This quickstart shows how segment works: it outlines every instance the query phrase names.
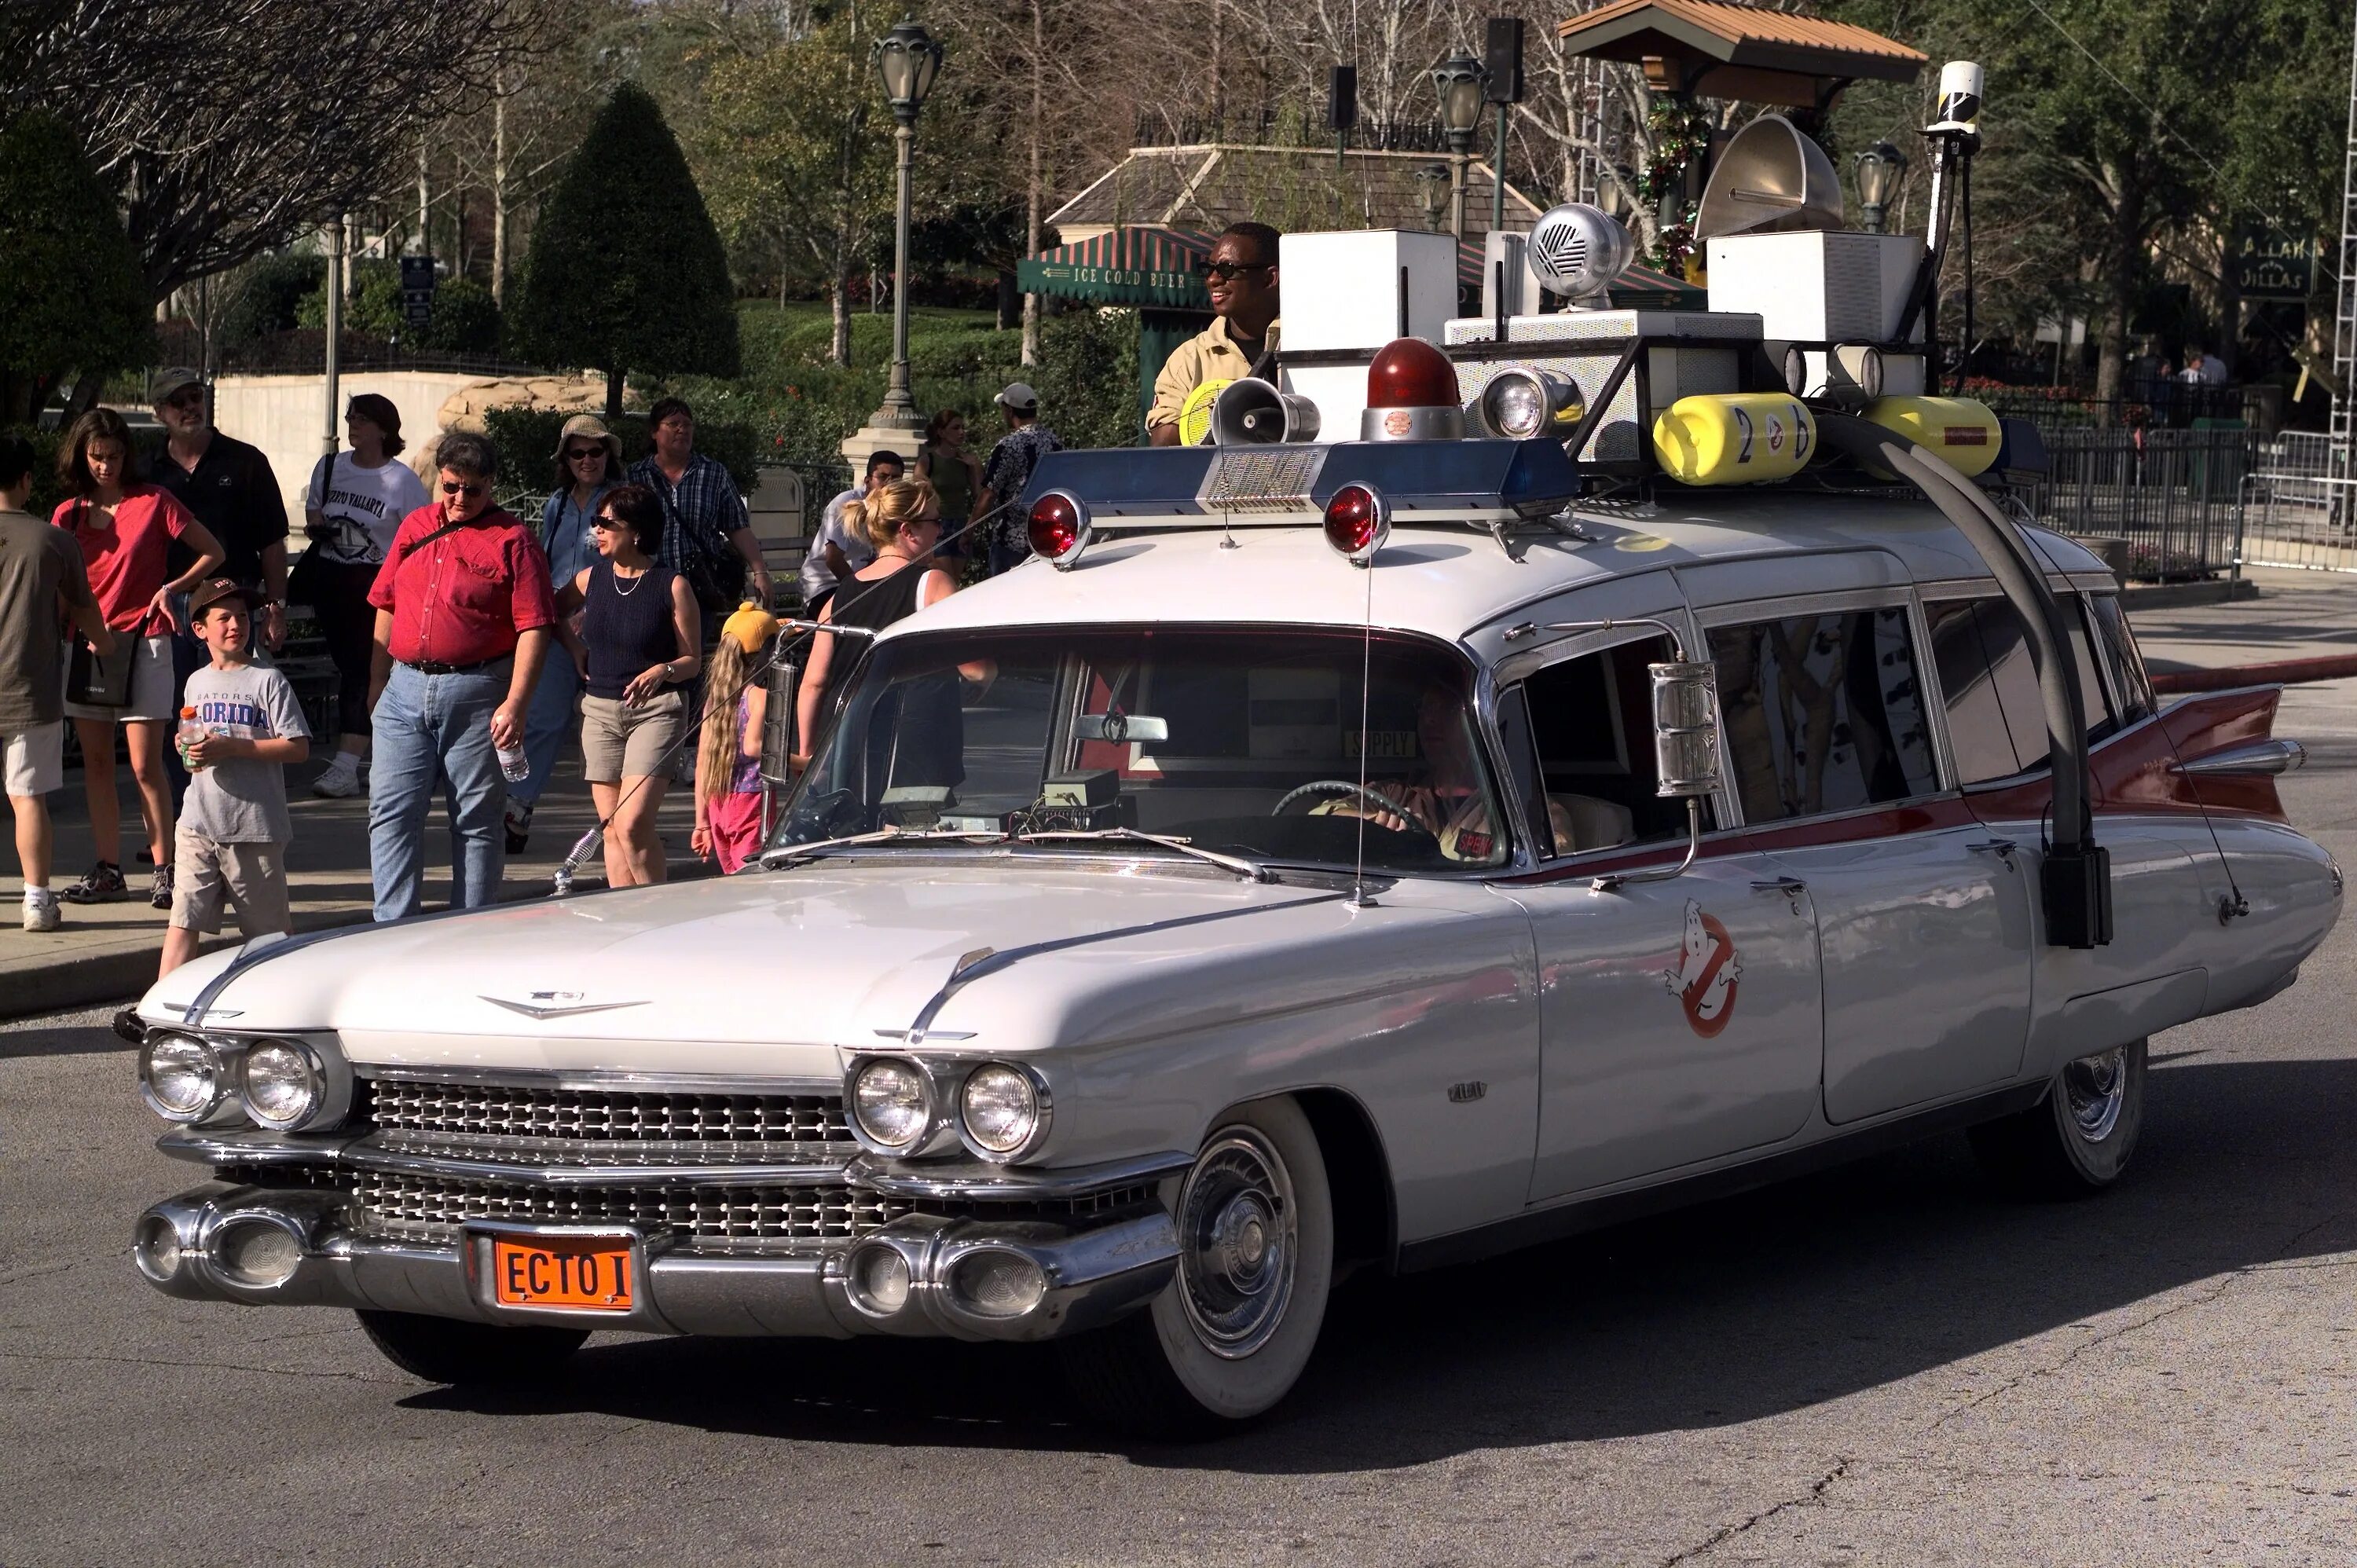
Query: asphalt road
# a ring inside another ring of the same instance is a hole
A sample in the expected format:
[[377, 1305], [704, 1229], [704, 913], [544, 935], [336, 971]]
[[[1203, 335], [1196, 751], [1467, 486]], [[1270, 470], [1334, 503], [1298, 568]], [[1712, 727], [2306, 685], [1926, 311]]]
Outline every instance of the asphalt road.
[[[2344, 924], [2287, 995], [2157, 1039], [2145, 1136], [2132, 1179], [2094, 1202], [2019, 1207], [1986, 1191], [1959, 1137], [1940, 1139], [1801, 1182], [1439, 1276], [1357, 1282], [1339, 1294], [1311, 1372], [1289, 1402], [1258, 1429], [1208, 1447], [1119, 1447], [1071, 1421], [1039, 1352], [931, 1345], [594, 1340], [567, 1388], [519, 1400], [425, 1389], [377, 1359], [345, 1316], [180, 1304], [141, 1284], [125, 1255], [133, 1216], [197, 1174], [154, 1153], [125, 1054], [95, 1014], [0, 1026], [0, 1565], [288, 1561], [371, 1563], [2350, 1563], [2357, 1544], [2357, 1055], [2346, 1021], [2357, 984], [2357, 934]], [[2357, 726], [2338, 687], [2290, 699], [2282, 731], [2313, 738], [2313, 763], [2287, 785], [2296, 822], [2357, 862]]]

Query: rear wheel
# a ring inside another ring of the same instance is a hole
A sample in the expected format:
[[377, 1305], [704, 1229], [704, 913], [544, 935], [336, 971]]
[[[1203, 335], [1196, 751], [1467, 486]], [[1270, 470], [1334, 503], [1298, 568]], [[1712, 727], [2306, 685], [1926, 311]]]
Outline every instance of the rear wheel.
[[544, 1380], [554, 1373], [587, 1340], [587, 1331], [543, 1326], [504, 1326], [420, 1315], [357, 1308], [355, 1316], [375, 1348], [398, 1368], [426, 1381], [452, 1385], [514, 1385]]
[[1969, 1129], [1969, 1139], [1983, 1169], [2002, 1187], [2021, 1196], [2051, 1198], [2083, 1197], [2114, 1185], [2126, 1170], [2140, 1132], [2147, 1054], [2147, 1042], [2141, 1039], [2068, 1062], [2056, 1076], [2047, 1099], [2029, 1110]]
[[1148, 1437], [1208, 1437], [1267, 1411], [1289, 1391], [1308, 1364], [1322, 1323], [1333, 1267], [1332, 1204], [1324, 1164], [1309, 1122], [1292, 1100], [1274, 1100], [1239, 1107], [1211, 1134], [1180, 1186], [1175, 1208], [1180, 1264], [1170, 1283], [1145, 1311], [1060, 1346], [1066, 1376], [1077, 1402], [1107, 1426]]

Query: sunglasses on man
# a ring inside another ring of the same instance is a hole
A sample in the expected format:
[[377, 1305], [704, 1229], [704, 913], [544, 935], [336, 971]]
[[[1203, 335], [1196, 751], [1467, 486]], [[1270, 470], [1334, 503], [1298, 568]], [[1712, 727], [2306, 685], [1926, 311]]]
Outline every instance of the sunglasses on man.
[[1198, 277], [1210, 281], [1230, 281], [1241, 273], [1273, 270], [1273, 263], [1251, 263], [1222, 262], [1198, 263], [1194, 270]]
[[447, 497], [457, 497], [462, 495], [469, 499], [479, 498], [486, 494], [489, 487], [484, 483], [459, 484], [446, 481], [441, 484], [441, 493]]
[[189, 387], [166, 399], [163, 406], [176, 410], [202, 409], [205, 400], [203, 391]]

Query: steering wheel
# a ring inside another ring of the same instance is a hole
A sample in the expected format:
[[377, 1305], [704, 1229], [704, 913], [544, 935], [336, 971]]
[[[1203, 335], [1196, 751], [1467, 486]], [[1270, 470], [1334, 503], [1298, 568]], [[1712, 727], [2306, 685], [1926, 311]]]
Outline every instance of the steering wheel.
[[1325, 779], [1308, 782], [1289, 791], [1279, 800], [1272, 810], [1271, 816], [1282, 815], [1289, 805], [1303, 798], [1316, 793], [1335, 792], [1355, 796], [1374, 811], [1399, 818], [1405, 825], [1396, 829], [1386, 828], [1383, 831], [1411, 834], [1437, 842], [1437, 836], [1404, 811], [1399, 803], [1372, 789], [1351, 780]]

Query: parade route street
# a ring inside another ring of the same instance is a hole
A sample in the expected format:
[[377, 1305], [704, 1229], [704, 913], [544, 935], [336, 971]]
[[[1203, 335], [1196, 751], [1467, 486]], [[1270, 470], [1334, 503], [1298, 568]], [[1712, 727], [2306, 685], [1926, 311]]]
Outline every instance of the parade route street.
[[[2137, 1169], [2100, 1200], [2027, 1207], [1992, 1196], [1954, 1135], [1777, 1187], [1446, 1273], [1356, 1281], [1339, 1294], [1312, 1369], [1292, 1399], [1254, 1431], [1203, 1447], [1128, 1447], [1076, 1423], [1042, 1351], [922, 1342], [592, 1341], [564, 1386], [522, 1397], [422, 1387], [375, 1356], [345, 1314], [172, 1301], [140, 1283], [126, 1254], [135, 1216], [199, 1173], [162, 1156], [103, 1011], [0, 1026], [0, 1565], [213, 1563], [2344, 1563], [2357, 1557], [2357, 929], [2346, 919], [2285, 996], [2158, 1037]], [[2347, 863], [2357, 857], [2357, 734], [2345, 685], [2294, 690], [2277, 732], [2312, 739], [2311, 765], [2285, 784], [2294, 821]]]

